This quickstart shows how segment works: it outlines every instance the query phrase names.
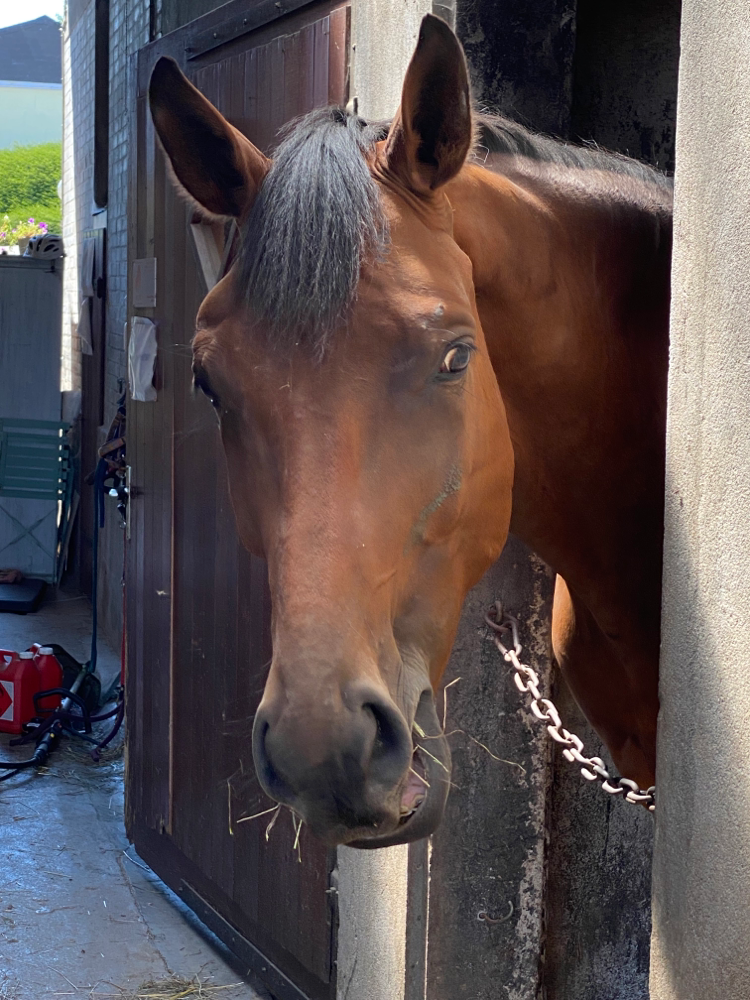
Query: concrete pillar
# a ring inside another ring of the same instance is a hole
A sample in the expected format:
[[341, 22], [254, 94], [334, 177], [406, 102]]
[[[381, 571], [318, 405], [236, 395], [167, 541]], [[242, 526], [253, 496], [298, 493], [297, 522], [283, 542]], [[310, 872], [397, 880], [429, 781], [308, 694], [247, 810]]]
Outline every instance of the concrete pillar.
[[750, 7], [746, 0], [683, 0], [676, 161], [676, 212], [667, 454], [665, 562], [655, 856], [654, 860], [651, 1000], [744, 1000], [750, 996], [750, 634], [750, 233]]
[[352, 9], [352, 98], [356, 99], [358, 112], [369, 120], [391, 119], [398, 109], [404, 75], [415, 46], [422, 17], [433, 10], [431, 0], [357, 0]]
[[337, 947], [337, 1000], [404, 1000], [405, 984], [408, 846], [403, 845], [375, 851], [362, 851], [344, 847], [337, 848], [337, 877], [339, 924]]

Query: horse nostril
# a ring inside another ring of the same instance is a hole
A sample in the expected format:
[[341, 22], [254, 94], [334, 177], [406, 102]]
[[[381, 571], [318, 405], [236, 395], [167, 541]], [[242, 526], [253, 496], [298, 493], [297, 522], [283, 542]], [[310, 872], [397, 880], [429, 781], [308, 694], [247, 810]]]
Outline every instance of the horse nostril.
[[253, 758], [256, 771], [259, 781], [265, 792], [271, 797], [280, 802], [284, 801], [291, 802], [293, 798], [286, 784], [274, 767], [268, 753], [266, 741], [271, 726], [259, 709], [253, 727], [252, 740]]
[[376, 729], [372, 745], [370, 759], [370, 776], [379, 783], [385, 785], [393, 785], [399, 781], [411, 757], [412, 752], [411, 737], [404, 719], [389, 697], [371, 691], [363, 692], [362, 711], [374, 719]]
[[375, 719], [376, 731], [372, 752], [372, 761], [382, 757], [389, 757], [394, 753], [398, 753], [401, 740], [398, 726], [391, 717], [390, 713], [384, 710], [383, 706], [376, 704], [368, 703], [363, 706], [364, 711], [369, 711]]

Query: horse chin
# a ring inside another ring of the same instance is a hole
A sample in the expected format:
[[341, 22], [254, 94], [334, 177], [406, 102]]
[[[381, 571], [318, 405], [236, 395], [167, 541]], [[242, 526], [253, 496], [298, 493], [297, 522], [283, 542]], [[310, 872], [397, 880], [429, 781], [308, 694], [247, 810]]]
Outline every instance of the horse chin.
[[451, 769], [451, 758], [450, 749], [437, 717], [433, 695], [429, 692], [424, 694], [420, 700], [415, 716], [412, 732], [413, 746], [412, 765], [403, 779], [400, 789], [400, 816], [397, 826], [388, 833], [369, 835], [348, 841], [347, 846], [360, 849], [373, 849], [408, 843], [424, 838], [435, 832], [443, 815], [450, 785]]

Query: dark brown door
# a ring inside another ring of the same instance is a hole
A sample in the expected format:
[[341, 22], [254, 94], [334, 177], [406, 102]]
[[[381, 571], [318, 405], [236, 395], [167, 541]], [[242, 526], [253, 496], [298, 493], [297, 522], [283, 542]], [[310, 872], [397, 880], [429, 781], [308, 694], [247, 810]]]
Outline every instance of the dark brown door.
[[231, 3], [140, 51], [137, 70], [138, 91], [133, 140], [137, 153], [131, 179], [130, 259], [156, 258], [156, 308], [132, 306], [131, 313], [149, 316], [158, 324], [157, 402], [129, 402], [128, 450], [133, 491], [127, 578], [129, 748], [127, 790], [127, 826], [139, 853], [281, 998], [335, 998], [335, 892], [329, 892], [335, 856], [302, 832], [297, 847], [290, 813], [284, 811], [266, 838], [269, 816], [243, 823], [242, 819], [270, 807], [254, 778], [250, 739], [253, 716], [263, 688], [270, 655], [270, 614], [265, 565], [239, 546], [228, 496], [225, 464], [215, 417], [208, 402], [191, 392], [190, 345], [196, 311], [206, 290], [205, 238], [222, 238], [216, 228], [194, 235], [195, 214], [172, 189], [148, 114], [146, 95], [151, 66], [162, 53], [172, 55], [209, 99], [258, 145], [269, 151], [281, 124], [319, 105], [346, 102], [349, 8], [328, 3], [290, 4], [296, 12], [279, 18], [278, 5]]

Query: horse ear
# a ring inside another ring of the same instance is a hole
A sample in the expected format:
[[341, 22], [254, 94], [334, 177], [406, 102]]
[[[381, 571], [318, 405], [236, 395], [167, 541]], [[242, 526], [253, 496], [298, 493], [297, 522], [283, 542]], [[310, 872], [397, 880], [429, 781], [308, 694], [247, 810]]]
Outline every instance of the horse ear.
[[392, 125], [386, 142], [385, 153], [388, 168], [399, 176], [408, 187], [422, 193], [434, 190], [454, 177], [462, 167], [472, 142], [472, 129], [470, 91], [466, 61], [461, 45], [450, 27], [438, 17], [428, 14], [422, 20], [417, 46], [406, 72], [399, 111]]
[[149, 103], [155, 128], [179, 185], [201, 207], [213, 215], [239, 218], [245, 215], [253, 203], [259, 187], [270, 166], [270, 161], [241, 133], [226, 121], [213, 105], [189, 82], [173, 59], [162, 56], [154, 67], [149, 84]]

